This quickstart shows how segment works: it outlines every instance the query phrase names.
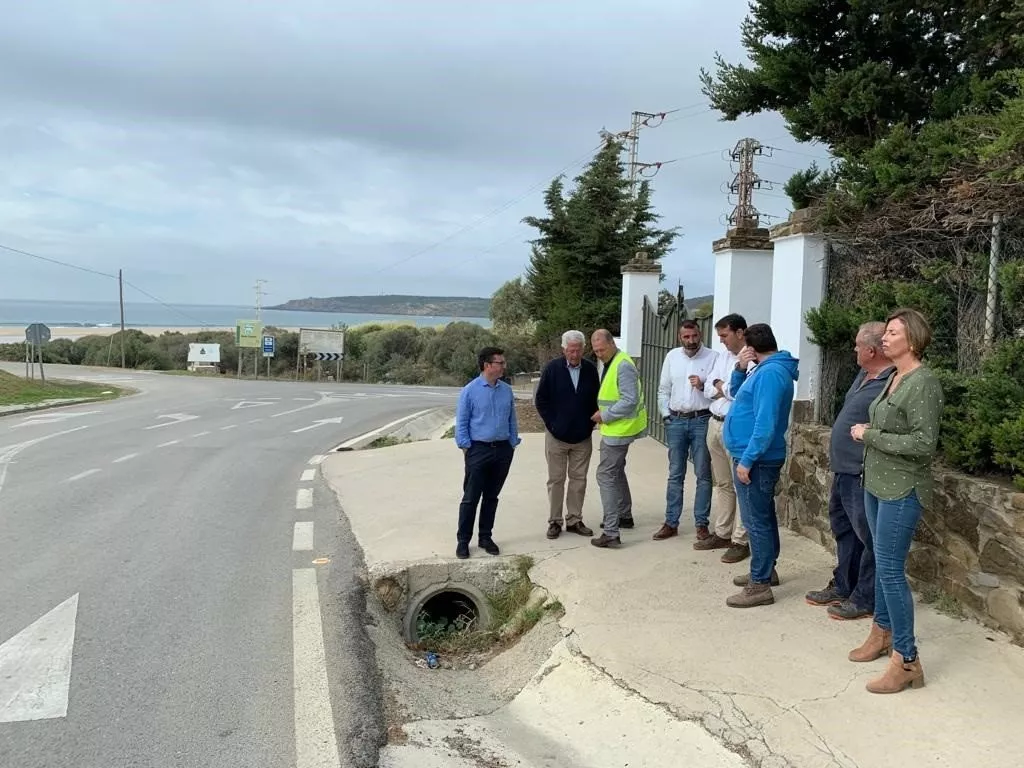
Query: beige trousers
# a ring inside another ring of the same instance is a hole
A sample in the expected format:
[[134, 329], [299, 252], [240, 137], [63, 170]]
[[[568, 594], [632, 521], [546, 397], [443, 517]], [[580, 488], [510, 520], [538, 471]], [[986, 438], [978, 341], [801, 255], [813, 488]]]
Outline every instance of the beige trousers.
[[708, 424], [707, 443], [711, 460], [714, 487], [710, 517], [710, 527], [713, 533], [736, 544], [748, 544], [748, 536], [738, 511], [733, 472], [733, 462], [725, 447], [723, 437], [723, 422], [711, 417]]
[[[545, 431], [545, 447], [548, 471], [547, 489], [549, 498], [549, 523], [563, 523], [563, 497], [565, 509], [565, 526], [571, 526], [583, 520], [583, 506], [587, 483], [587, 478], [593, 447], [592, 439], [588, 439], [576, 444], [566, 443], [558, 440], [549, 433]], [[566, 481], [568, 477], [568, 491], [566, 494]]]

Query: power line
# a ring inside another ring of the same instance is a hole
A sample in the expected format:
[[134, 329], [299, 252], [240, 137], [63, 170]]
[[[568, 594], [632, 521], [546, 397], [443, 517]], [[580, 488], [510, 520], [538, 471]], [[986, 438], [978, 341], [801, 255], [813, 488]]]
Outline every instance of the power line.
[[42, 256], [26, 251], [0, 244], [0, 249], [41, 261], [104, 277], [116, 280], [118, 275], [111, 274], [51, 258]]
[[155, 302], [176, 313], [199, 324], [201, 326], [206, 327], [210, 324], [190, 314], [179, 309], [127, 280], [123, 284], [137, 291]]

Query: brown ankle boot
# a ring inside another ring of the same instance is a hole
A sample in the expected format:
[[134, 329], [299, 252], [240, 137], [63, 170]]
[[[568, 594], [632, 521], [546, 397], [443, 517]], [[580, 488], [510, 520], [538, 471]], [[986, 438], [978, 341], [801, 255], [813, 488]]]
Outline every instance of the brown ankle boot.
[[868, 692], [879, 694], [901, 693], [908, 685], [913, 688], [919, 688], [924, 686], [924, 678], [923, 671], [919, 657], [911, 662], [907, 663], [899, 652], [893, 651], [890, 658], [890, 662], [882, 676], [865, 684]]
[[883, 629], [873, 621], [868, 637], [862, 645], [848, 653], [849, 660], [853, 662], [870, 662], [889, 654], [892, 650], [892, 631]]

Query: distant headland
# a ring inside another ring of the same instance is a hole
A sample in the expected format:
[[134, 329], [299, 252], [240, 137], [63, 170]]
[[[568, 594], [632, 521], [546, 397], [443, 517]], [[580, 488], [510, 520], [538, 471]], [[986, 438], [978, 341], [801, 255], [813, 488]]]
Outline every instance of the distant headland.
[[464, 318], [485, 318], [489, 316], [490, 299], [479, 297], [450, 297], [382, 294], [369, 296], [312, 297], [291, 300], [265, 309], [273, 310], [342, 313], [447, 317]]

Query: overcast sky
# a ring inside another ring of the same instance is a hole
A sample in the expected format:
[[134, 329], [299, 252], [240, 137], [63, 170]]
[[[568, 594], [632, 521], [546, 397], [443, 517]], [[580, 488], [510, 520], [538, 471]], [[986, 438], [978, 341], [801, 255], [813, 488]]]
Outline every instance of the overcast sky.
[[[375, 293], [490, 295], [502, 282], [523, 272], [532, 231], [519, 222], [526, 214], [542, 214], [541, 191], [566, 166], [574, 176], [599, 142], [598, 130], [625, 130], [632, 111], [682, 110], [641, 135], [640, 156], [646, 162], [674, 160], [653, 179], [655, 205], [665, 225], [682, 227], [683, 236], [664, 265], [671, 288], [682, 279], [689, 297], [712, 292], [711, 242], [724, 233], [723, 216], [731, 207], [722, 188], [734, 174], [722, 152], [746, 135], [782, 149], [757, 167], [763, 178], [781, 182], [824, 150], [793, 143], [775, 114], [725, 124], [706, 109], [697, 73], [720, 50], [733, 61], [742, 56], [738, 35], [747, 0], [492, 0], [486, 3], [379, 0], [375, 6], [331, 1], [176, 0], [169, 2], [51, 0], [7, 5], [0, 34], [0, 244], [111, 273], [123, 267], [127, 279], [169, 302], [240, 304], [251, 302], [256, 278], [267, 279], [270, 303], [308, 296]], [[74, 300], [117, 298], [111, 281], [0, 250], [0, 298]], [[789, 205], [780, 188], [755, 199], [761, 211], [785, 217]]]

